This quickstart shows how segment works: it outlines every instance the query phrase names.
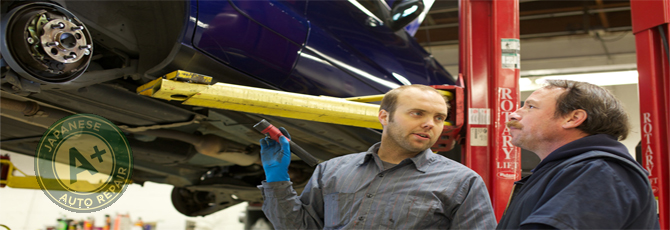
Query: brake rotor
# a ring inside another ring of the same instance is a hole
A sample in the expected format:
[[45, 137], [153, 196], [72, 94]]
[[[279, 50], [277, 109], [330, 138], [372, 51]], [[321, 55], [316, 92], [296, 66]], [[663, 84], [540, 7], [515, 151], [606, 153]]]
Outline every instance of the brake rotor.
[[16, 8], [11, 11], [3, 18], [2, 27], [5, 36], [2, 49], [2, 54], [11, 68], [22, 76], [34, 81], [45, 83], [61, 83], [70, 81], [81, 75], [89, 65], [93, 50], [92, 39], [84, 24], [71, 13], [59, 6], [48, 3], [31, 3]]

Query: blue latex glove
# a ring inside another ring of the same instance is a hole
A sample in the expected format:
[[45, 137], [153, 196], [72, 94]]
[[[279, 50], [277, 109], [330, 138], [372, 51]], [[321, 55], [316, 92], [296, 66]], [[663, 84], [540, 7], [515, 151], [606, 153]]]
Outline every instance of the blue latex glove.
[[289, 140], [285, 138], [290, 136], [288, 133], [283, 127], [279, 127], [279, 129], [286, 137], [279, 137], [279, 143], [267, 137], [260, 139], [261, 151], [261, 158], [266, 177], [266, 181], [269, 182], [290, 181], [288, 169], [291, 159], [290, 145]]

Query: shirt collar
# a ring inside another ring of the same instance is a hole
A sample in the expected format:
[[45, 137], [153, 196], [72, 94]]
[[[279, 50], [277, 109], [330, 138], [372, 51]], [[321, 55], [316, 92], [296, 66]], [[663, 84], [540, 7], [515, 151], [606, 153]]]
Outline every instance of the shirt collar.
[[[437, 160], [437, 155], [430, 150], [431, 149], [427, 149], [413, 157], [409, 159], [415, 166], [418, 171], [422, 172], [426, 172], [428, 166]], [[381, 143], [382, 142], [378, 142], [370, 147], [367, 151], [363, 159], [359, 162], [359, 166], [365, 164], [375, 157], [380, 147]], [[403, 163], [409, 160], [405, 159], [399, 164], [405, 164]], [[378, 156], [375, 158], [379, 159]]]

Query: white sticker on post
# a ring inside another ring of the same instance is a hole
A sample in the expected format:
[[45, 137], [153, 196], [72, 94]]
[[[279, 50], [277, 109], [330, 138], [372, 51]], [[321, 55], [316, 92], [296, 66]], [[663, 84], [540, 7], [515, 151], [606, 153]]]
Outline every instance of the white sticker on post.
[[520, 39], [501, 39], [501, 58], [502, 68], [513, 69], [520, 69]]
[[491, 116], [490, 115], [490, 109], [480, 109], [480, 117], [482, 124], [489, 125], [490, 123]]
[[490, 109], [484, 108], [470, 108], [469, 111], [469, 124], [474, 125], [478, 125], [476, 124], [482, 125], [486, 125], [490, 124]]
[[475, 108], [470, 108], [469, 111], [469, 124], [479, 124], [479, 109]]
[[488, 144], [488, 128], [471, 128], [470, 131], [470, 146], [487, 146]]

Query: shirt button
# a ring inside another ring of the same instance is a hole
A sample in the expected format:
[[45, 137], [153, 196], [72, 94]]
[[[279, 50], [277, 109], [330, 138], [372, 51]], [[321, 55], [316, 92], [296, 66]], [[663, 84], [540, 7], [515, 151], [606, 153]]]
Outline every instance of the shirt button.
[[372, 198], [373, 196], [373, 194], [367, 194], [368, 199], [369, 198]]
[[365, 218], [366, 217], [360, 216], [358, 219], [361, 221], [363, 221]]

